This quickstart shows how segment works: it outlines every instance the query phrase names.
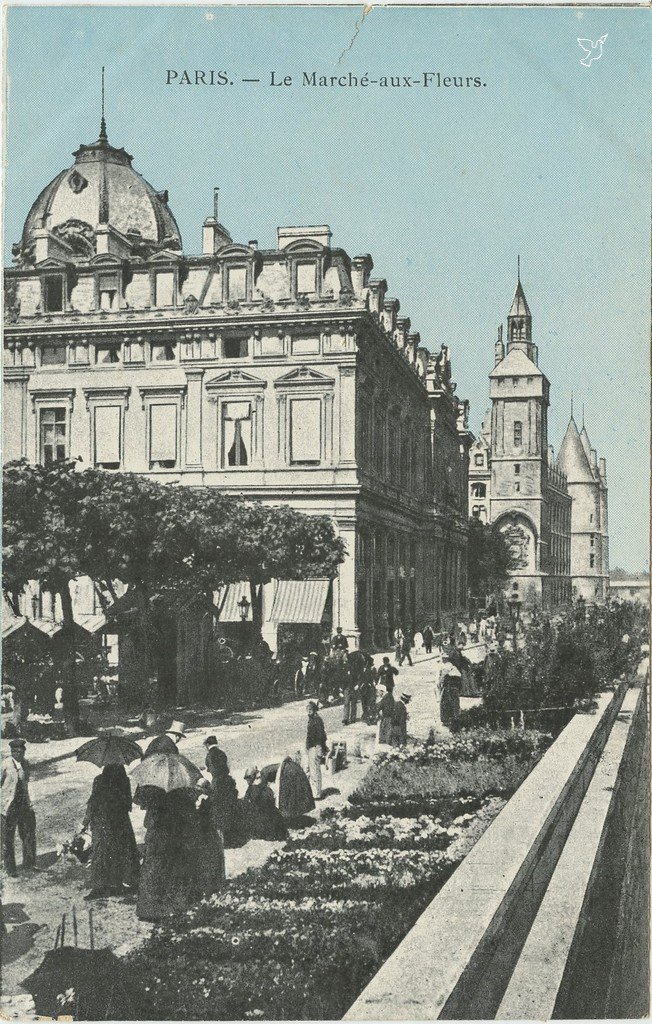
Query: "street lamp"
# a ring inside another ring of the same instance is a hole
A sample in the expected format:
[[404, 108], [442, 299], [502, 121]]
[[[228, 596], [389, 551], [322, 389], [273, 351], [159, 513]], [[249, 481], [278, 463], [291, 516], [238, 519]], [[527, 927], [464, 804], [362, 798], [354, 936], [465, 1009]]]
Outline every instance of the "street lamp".
[[516, 593], [513, 593], [508, 600], [508, 604], [511, 618], [513, 635], [513, 642], [514, 652], [517, 648], [517, 626], [520, 616], [521, 601]]
[[243, 596], [237, 604], [239, 609], [241, 621], [244, 623], [247, 619], [250, 606], [250, 602], [244, 594]]

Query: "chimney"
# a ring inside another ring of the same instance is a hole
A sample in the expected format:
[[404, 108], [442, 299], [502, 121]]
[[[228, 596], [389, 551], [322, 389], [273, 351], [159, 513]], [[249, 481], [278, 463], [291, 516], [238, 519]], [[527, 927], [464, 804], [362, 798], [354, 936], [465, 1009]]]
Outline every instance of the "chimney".
[[370, 311], [377, 314], [380, 317], [383, 308], [385, 296], [387, 291], [387, 284], [385, 280], [370, 280], [368, 283], [369, 290], [368, 303]]
[[503, 339], [503, 325], [501, 324], [498, 328], [498, 338], [495, 345], [495, 366], [499, 364], [505, 357], [505, 351]]
[[353, 292], [359, 296], [368, 285], [370, 272], [373, 268], [373, 260], [369, 254], [364, 254], [354, 257], [351, 263], [351, 277]]
[[386, 331], [393, 337], [396, 324], [397, 314], [400, 308], [400, 303], [398, 299], [392, 298], [386, 298], [384, 301], [382, 315], [382, 324]]

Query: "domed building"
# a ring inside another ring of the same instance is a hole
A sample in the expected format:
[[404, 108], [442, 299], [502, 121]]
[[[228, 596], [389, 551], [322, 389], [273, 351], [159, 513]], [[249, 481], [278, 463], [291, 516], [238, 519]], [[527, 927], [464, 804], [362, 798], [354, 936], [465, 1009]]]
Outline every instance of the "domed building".
[[45, 187], [32, 206], [26, 219], [20, 243], [13, 247], [14, 261], [21, 267], [32, 267], [50, 259], [69, 261], [76, 264], [86, 263], [101, 254], [110, 254], [120, 258], [128, 256], [148, 256], [161, 249], [182, 250], [178, 226], [169, 208], [167, 191], [158, 191], [131, 167], [133, 158], [122, 148], [118, 149], [109, 144], [104, 117], [102, 119], [99, 139], [90, 145], [81, 145], [74, 154], [75, 162]]

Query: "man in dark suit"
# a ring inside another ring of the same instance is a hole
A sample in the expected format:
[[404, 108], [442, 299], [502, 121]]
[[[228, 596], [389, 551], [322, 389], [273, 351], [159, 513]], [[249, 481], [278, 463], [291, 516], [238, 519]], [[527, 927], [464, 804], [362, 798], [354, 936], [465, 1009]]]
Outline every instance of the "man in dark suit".
[[228, 761], [225, 752], [219, 748], [217, 739], [215, 735], [210, 735], [203, 741], [207, 751], [205, 764], [207, 769], [213, 777], [228, 770]]
[[3, 761], [1, 777], [2, 815], [1, 823], [3, 860], [7, 874], [11, 876], [17, 876], [15, 853], [15, 833], [17, 828], [22, 843], [23, 859], [23, 868], [28, 870], [34, 868], [36, 864], [35, 816], [29, 792], [29, 767], [25, 759], [26, 741], [21, 739], [13, 739], [9, 741], [10, 757]]
[[185, 735], [185, 726], [183, 722], [173, 721], [166, 733], [156, 736], [150, 743], [144, 753], [144, 757], [157, 753], [178, 754], [177, 747], [180, 741]]
[[348, 639], [343, 633], [342, 627], [338, 626], [336, 629], [336, 633], [331, 640], [331, 649], [334, 651], [348, 651]]

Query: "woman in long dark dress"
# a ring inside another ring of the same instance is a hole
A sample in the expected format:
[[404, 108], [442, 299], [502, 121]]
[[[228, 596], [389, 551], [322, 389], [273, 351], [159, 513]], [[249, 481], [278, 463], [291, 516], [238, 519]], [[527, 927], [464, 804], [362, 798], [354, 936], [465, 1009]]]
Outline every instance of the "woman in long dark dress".
[[275, 784], [273, 791], [278, 809], [285, 820], [291, 820], [299, 818], [315, 809], [315, 803], [309, 779], [300, 764], [290, 756], [286, 756], [280, 764], [270, 765], [260, 771], [261, 781]]
[[278, 840], [287, 839], [288, 831], [283, 818], [276, 806], [273, 793], [269, 785], [261, 779], [256, 769], [249, 769], [245, 774], [245, 778], [248, 784], [248, 789], [243, 799], [242, 804], [249, 834], [253, 839]]
[[214, 799], [214, 812], [216, 816], [218, 827], [223, 835], [224, 848], [233, 848], [242, 846], [248, 840], [248, 834], [240, 802], [235, 781], [230, 773], [226, 756], [222, 762], [214, 765], [211, 772], [212, 780], [212, 792]]
[[452, 730], [456, 728], [460, 712], [460, 698], [462, 690], [462, 674], [450, 659], [444, 658], [442, 665], [440, 687], [440, 717], [442, 725]]
[[137, 885], [139, 869], [139, 857], [134, 833], [129, 816], [132, 806], [131, 788], [125, 769], [122, 765], [108, 765], [94, 780], [91, 795], [87, 805], [83, 826], [90, 829], [92, 836], [92, 855], [90, 871], [91, 890], [86, 898], [90, 899], [110, 895], [122, 894], [126, 887], [133, 887]]
[[146, 810], [145, 823], [146, 832], [144, 857], [140, 873], [137, 909], [138, 919], [149, 921], [156, 921], [184, 913], [196, 898], [199, 887], [197, 859], [199, 840], [198, 814], [193, 791], [187, 788], [174, 790], [168, 794], [154, 786], [141, 786], [138, 793], [141, 806]]
[[197, 814], [197, 884], [196, 895], [199, 900], [221, 890], [225, 881], [225, 866], [223, 836], [220, 830], [216, 804], [210, 785], [206, 780], [200, 780], [197, 787], [198, 795], [196, 802]]

